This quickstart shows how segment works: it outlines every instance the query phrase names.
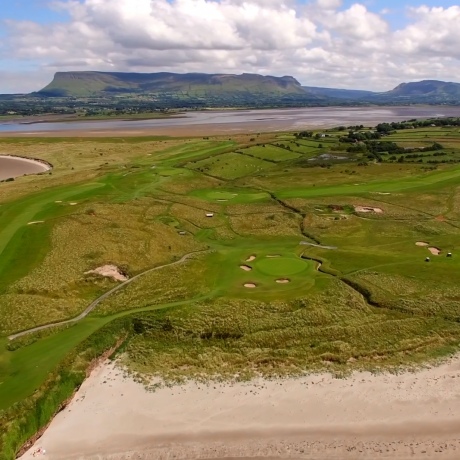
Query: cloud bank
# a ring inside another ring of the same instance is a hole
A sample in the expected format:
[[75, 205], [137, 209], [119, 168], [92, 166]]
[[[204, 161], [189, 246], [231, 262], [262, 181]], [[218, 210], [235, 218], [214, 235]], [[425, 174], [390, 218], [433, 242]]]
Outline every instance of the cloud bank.
[[82, 70], [204, 72], [238, 73], [249, 72], [276, 75], [292, 75], [307, 85], [386, 90], [403, 81], [431, 78], [457, 81], [460, 61], [460, 6], [406, 8], [408, 22], [403, 28], [394, 29], [388, 21], [386, 11], [376, 14], [359, 2], [343, 9], [341, 0], [317, 0], [306, 4], [286, 0], [55, 0], [52, 7], [65, 11], [70, 18], [67, 22], [42, 24], [31, 21], [6, 21], [7, 34], [1, 46], [2, 57], [29, 66], [37, 75], [31, 86], [14, 89], [28, 91], [48, 82], [56, 70]]

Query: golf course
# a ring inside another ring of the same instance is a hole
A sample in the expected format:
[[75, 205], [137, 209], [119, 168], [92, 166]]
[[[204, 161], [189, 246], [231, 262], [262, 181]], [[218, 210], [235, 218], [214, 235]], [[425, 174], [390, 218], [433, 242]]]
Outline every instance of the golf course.
[[460, 119], [440, 124], [435, 119], [429, 123], [325, 128], [310, 131], [215, 135], [210, 137], [57, 137], [0, 137], [1, 154], [43, 161], [49, 167], [1, 178], [0, 189], [0, 459], [12, 459], [63, 408], [100, 358], [114, 357], [141, 382], [155, 377], [169, 385], [191, 381], [243, 382], [260, 376], [272, 379], [326, 371], [341, 377], [355, 370], [384, 371], [418, 367], [454, 355], [460, 347]]

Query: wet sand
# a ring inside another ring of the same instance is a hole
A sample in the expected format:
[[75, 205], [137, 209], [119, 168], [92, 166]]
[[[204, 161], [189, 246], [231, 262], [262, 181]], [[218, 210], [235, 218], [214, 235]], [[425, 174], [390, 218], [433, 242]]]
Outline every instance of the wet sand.
[[381, 122], [399, 121], [416, 118], [460, 116], [460, 107], [432, 106], [408, 106], [406, 107], [327, 107], [255, 110], [238, 110], [186, 112], [183, 116], [160, 119], [65, 122], [23, 123], [12, 122], [0, 124], [0, 136], [16, 135], [21, 136], [99, 137], [114, 136], [120, 137], [129, 136], [202, 136], [259, 132], [289, 131], [314, 128], [325, 128], [343, 125], [347, 126], [361, 124], [372, 126]]
[[44, 435], [22, 459], [31, 459], [33, 451], [40, 447], [46, 449], [46, 457], [52, 460], [93, 459], [128, 460], [222, 458], [288, 458], [325, 460], [378, 459], [460, 459], [460, 357], [441, 366], [397, 375], [389, 374], [372, 375], [366, 372], [355, 373], [348, 379], [336, 379], [327, 374], [275, 381], [260, 380], [229, 385], [193, 383], [149, 392], [140, 384], [135, 382], [112, 363], [106, 363], [95, 370], [82, 386], [69, 406], [57, 415]]
[[12, 156], [4, 155], [0, 155], [0, 180], [19, 177], [25, 175], [32, 174], [36, 174], [48, 171], [50, 167], [44, 163], [30, 159]]

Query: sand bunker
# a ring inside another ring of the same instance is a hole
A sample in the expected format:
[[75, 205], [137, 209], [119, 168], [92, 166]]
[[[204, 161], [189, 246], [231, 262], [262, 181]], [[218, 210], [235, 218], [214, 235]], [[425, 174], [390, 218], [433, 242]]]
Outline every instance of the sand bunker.
[[439, 255], [441, 253], [441, 249], [434, 247], [429, 247], [428, 249], [431, 253], [431, 254], [435, 255]]
[[250, 272], [248, 271], [252, 271], [252, 267], [245, 265], [241, 265], [240, 268], [245, 271]]
[[276, 283], [281, 284], [289, 284], [291, 281], [288, 279], [278, 279], [277, 278]]
[[128, 278], [117, 266], [113, 265], [105, 265], [84, 273], [87, 274], [95, 274], [100, 275], [105, 277], [109, 277], [115, 280], [120, 281], [124, 281], [128, 280]]
[[256, 284], [252, 283], [248, 283], [244, 284], [245, 289], [246, 288], [248, 288], [252, 289], [257, 287]]
[[270, 258], [278, 258], [282, 256], [278, 254], [273, 254], [275, 255], [268, 255], [265, 257]]
[[56, 201], [54, 202], [56, 203], [62, 203], [62, 201], [60, 200]]
[[73, 202], [69, 203], [71, 206], [74, 206], [78, 204], [77, 202]]
[[359, 206], [355, 206], [354, 208], [356, 212], [365, 213], [383, 213], [383, 210], [380, 208], [375, 207]]
[[416, 242], [416, 246], [422, 247], [426, 247], [430, 244], [429, 243], [423, 242], [418, 241], [420, 242]]
[[256, 258], [256, 256], [255, 255], [251, 255], [246, 261], [247, 262], [251, 262], [255, 260]]
[[30, 222], [26, 225], [31, 225], [44, 223], [44, 221], [33, 221], [31, 222]]

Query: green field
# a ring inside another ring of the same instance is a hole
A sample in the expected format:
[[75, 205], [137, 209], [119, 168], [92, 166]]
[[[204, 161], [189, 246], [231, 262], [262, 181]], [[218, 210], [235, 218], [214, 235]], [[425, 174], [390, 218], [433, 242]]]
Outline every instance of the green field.
[[[132, 371], [177, 382], [186, 379], [246, 379], [256, 376], [300, 375], [325, 368], [340, 375], [355, 369], [377, 370], [416, 365], [457, 351], [460, 343], [460, 322], [458, 274], [460, 267], [460, 139], [457, 127], [400, 130], [384, 138], [399, 148], [423, 150], [398, 153], [372, 156], [363, 143], [343, 141], [343, 130], [328, 130], [325, 138], [319, 130], [306, 140], [291, 133], [207, 139], [137, 138], [124, 142], [114, 139], [55, 140], [51, 138], [0, 139], [1, 148], [8, 153], [45, 159], [54, 165], [52, 173], [0, 183], [0, 383], [0, 452], [16, 452], [23, 442], [51, 417], [61, 401], [79, 382], [92, 359], [119, 340], [123, 343], [116, 354]], [[59, 327], [59, 322], [78, 317], [92, 302], [121, 283], [91, 271], [112, 264], [132, 281], [102, 300], [77, 323]], [[56, 327], [9, 340], [9, 335], [50, 324]], [[425, 150], [436, 143], [442, 147]]]

